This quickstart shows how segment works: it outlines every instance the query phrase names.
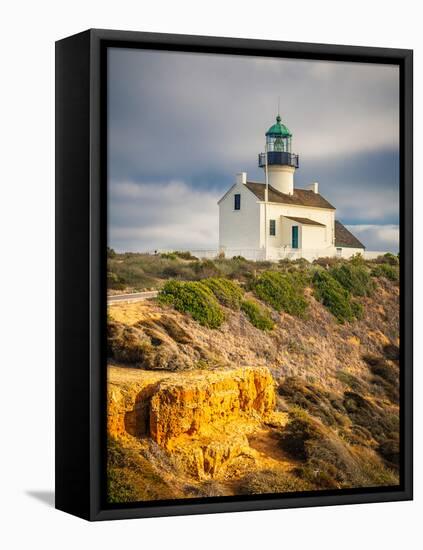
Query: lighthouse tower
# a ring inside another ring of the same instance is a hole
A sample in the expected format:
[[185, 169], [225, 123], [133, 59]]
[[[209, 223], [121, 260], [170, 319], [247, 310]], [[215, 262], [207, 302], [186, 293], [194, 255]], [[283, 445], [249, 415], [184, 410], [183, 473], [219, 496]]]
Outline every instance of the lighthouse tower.
[[294, 173], [299, 165], [299, 160], [298, 155], [291, 153], [292, 135], [288, 128], [282, 123], [279, 113], [276, 118], [276, 123], [270, 127], [266, 134], [266, 141], [265, 152], [259, 154], [259, 167], [263, 168], [267, 177], [269, 186], [285, 194], [292, 195], [294, 191]]

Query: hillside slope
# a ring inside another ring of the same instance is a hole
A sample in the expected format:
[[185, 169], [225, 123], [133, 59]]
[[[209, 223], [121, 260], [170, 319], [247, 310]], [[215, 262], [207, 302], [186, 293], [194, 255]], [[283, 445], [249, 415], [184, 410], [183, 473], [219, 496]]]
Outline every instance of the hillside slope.
[[372, 295], [357, 298], [363, 309], [362, 319], [342, 324], [315, 297], [315, 292], [308, 286], [303, 290], [309, 307], [304, 318], [273, 311], [274, 330], [260, 330], [252, 325], [243, 311], [222, 306], [225, 319], [219, 328], [212, 329], [201, 325], [190, 316], [155, 301], [113, 305], [109, 307], [109, 497], [112, 502], [124, 501], [309, 490], [398, 484], [399, 411], [398, 407], [399, 347], [399, 289], [397, 283], [380, 277]]

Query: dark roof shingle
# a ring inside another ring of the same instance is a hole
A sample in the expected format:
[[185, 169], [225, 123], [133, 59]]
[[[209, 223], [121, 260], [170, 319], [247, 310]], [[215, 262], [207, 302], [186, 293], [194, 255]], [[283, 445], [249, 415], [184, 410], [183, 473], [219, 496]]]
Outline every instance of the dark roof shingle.
[[325, 227], [325, 225], [319, 222], [312, 220], [308, 218], [297, 217], [289, 216], [283, 216], [289, 219], [305, 225], [309, 225], [316, 226]]
[[[326, 199], [319, 194], [315, 193], [311, 190], [301, 189], [294, 189], [293, 195], [284, 194], [278, 191], [269, 185], [268, 192], [268, 198], [269, 202], [274, 202], [279, 203], [323, 208], [335, 210], [335, 207], [330, 204]], [[265, 188], [265, 184], [256, 182], [247, 182], [246, 186], [251, 191], [261, 200], [264, 201]]]
[[338, 247], [361, 248], [366, 248], [340, 221], [335, 220], [335, 246]]

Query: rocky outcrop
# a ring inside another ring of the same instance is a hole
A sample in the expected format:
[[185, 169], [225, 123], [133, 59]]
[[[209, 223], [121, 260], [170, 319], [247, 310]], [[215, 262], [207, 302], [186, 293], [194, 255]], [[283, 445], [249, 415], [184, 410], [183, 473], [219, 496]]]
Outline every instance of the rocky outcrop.
[[166, 448], [171, 448], [176, 445], [180, 436], [187, 435], [194, 437], [209, 432], [216, 424], [227, 423], [248, 416], [264, 417], [274, 409], [275, 403], [274, 383], [269, 371], [265, 368], [246, 368], [232, 369], [199, 375], [188, 380], [168, 380], [160, 384], [151, 399], [150, 414], [150, 434], [155, 441]]
[[245, 367], [212, 371], [196, 371], [188, 373], [154, 373], [140, 370], [109, 367], [109, 381], [108, 428], [111, 435], [118, 437], [150, 438], [168, 452], [179, 455], [187, 470], [199, 477], [215, 477], [236, 458], [242, 456], [251, 456], [255, 453], [249, 446], [247, 435], [271, 418], [274, 423], [275, 394], [274, 381], [268, 369], [264, 367]]

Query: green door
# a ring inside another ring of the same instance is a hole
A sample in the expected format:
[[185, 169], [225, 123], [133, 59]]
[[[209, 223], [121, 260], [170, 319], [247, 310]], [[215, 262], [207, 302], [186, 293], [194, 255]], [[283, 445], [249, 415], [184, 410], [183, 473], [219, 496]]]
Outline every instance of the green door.
[[292, 226], [292, 248], [298, 249], [298, 226]]

